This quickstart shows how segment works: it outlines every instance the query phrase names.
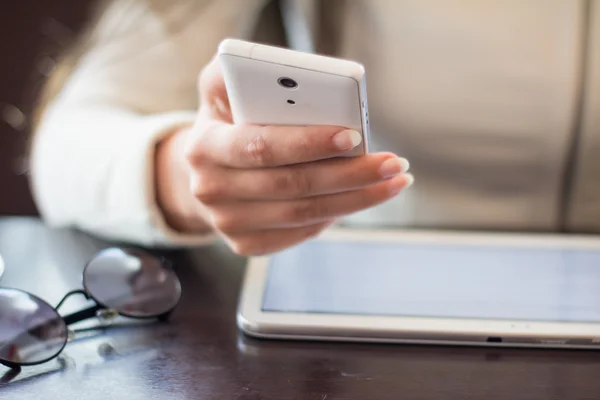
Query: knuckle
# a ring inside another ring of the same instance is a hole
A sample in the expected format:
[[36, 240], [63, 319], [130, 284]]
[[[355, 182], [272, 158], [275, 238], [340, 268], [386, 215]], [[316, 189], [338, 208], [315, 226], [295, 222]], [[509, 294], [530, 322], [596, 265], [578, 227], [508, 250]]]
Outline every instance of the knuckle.
[[211, 204], [223, 198], [226, 194], [226, 186], [219, 180], [206, 173], [198, 173], [192, 181], [192, 188], [191, 188], [193, 196], [202, 203]]
[[183, 151], [182, 153], [184, 158], [189, 164], [193, 164], [195, 161], [196, 157], [196, 153], [192, 147], [190, 146], [186, 146]]
[[303, 200], [297, 202], [291, 206], [288, 217], [291, 222], [301, 223], [321, 218], [325, 212], [322, 200], [317, 197]]
[[273, 192], [277, 194], [288, 195], [298, 197], [304, 196], [312, 193], [313, 184], [311, 179], [308, 175], [305, 170], [298, 168], [294, 168], [277, 176], [272, 180]]
[[184, 157], [188, 164], [196, 166], [203, 164], [206, 158], [204, 152], [196, 146], [187, 146], [183, 151]]
[[198, 166], [203, 165], [209, 162], [210, 158], [210, 154], [207, 152], [203, 143], [204, 142], [205, 128], [200, 128], [195, 125], [192, 129], [194, 130], [193, 134], [184, 144], [182, 152], [183, 156], [187, 163], [194, 166]]
[[314, 140], [311, 140], [311, 135], [307, 134], [306, 130], [302, 128], [299, 128], [300, 132], [296, 135], [297, 139], [295, 145], [296, 148], [295, 151], [303, 156], [307, 156], [316, 152], [314, 151], [319, 147], [315, 146]]
[[245, 145], [244, 151], [246, 155], [252, 162], [259, 166], [266, 166], [270, 164], [273, 159], [273, 154], [272, 150], [267, 141], [264, 135], [259, 133], [254, 136], [250, 142]]

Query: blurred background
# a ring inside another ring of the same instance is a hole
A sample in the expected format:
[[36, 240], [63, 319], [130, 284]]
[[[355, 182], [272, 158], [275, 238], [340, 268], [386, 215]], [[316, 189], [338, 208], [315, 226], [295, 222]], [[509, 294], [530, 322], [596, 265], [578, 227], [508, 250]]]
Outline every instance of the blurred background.
[[78, 31], [84, 26], [94, 2], [89, 0], [20, 0], [16, 1], [3, 1], [0, 6], [0, 51], [2, 61], [0, 65], [0, 145], [0, 215], [38, 215], [28, 187], [26, 156], [28, 132], [28, 118], [34, 108], [36, 95], [46, 76], [51, 73], [56, 60], [62, 49], [72, 41]]
[[[26, 158], [29, 133], [29, 119], [35, 108], [36, 99], [47, 76], [51, 74], [59, 56], [76, 38], [92, 17], [97, 3], [95, 0], [20, 0], [0, 2], [0, 52], [2, 59], [0, 66], [0, 110], [0, 215], [38, 215], [36, 208], [31, 196], [27, 179], [27, 162]], [[270, 13], [280, 13], [277, 1], [270, 1], [265, 7], [263, 16], [268, 18]], [[260, 29], [255, 40], [264, 41]], [[274, 28], [284, 35], [282, 25]], [[276, 41], [277, 45], [284, 45]]]

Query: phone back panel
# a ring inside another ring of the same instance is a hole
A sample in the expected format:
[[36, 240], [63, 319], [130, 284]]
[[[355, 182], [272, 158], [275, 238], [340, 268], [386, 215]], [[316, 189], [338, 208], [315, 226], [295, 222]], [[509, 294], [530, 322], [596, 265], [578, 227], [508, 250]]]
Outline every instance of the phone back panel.
[[[244, 57], [226, 54], [221, 54], [220, 58], [234, 120], [235, 124], [280, 125], [294, 125], [298, 126], [321, 125], [339, 126], [359, 131], [363, 136], [363, 144], [348, 155], [359, 155], [368, 152], [368, 118], [364, 88], [364, 80], [360, 83], [352, 77]], [[298, 85], [294, 88], [285, 87], [279, 82], [281, 78], [292, 78]]]

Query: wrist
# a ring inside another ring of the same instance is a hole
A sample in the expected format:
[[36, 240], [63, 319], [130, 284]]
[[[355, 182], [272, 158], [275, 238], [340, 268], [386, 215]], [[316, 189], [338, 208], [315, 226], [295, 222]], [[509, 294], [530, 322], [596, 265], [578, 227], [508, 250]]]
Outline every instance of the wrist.
[[211, 228], [200, 215], [199, 206], [193, 197], [189, 189], [189, 172], [184, 156], [185, 135], [189, 127], [183, 127], [172, 133], [157, 144], [155, 155], [155, 169], [154, 174], [156, 203], [161, 212], [166, 223], [174, 230], [184, 233], [202, 233], [209, 232]]

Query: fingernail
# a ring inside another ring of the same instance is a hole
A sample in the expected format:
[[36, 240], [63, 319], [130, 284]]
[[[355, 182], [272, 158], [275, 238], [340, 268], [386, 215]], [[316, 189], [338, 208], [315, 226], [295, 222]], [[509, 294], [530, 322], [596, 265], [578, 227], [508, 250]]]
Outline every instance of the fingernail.
[[345, 130], [338, 133], [333, 137], [333, 141], [335, 145], [338, 149], [346, 151], [354, 148], [359, 145], [362, 141], [362, 136], [359, 132], [352, 130]]
[[403, 190], [411, 186], [414, 182], [414, 175], [408, 173], [394, 178], [390, 182], [390, 192], [393, 196], [397, 194]]
[[383, 162], [380, 167], [380, 171], [381, 175], [385, 178], [390, 178], [394, 176], [407, 171], [409, 167], [409, 161], [403, 158], [391, 158]]

